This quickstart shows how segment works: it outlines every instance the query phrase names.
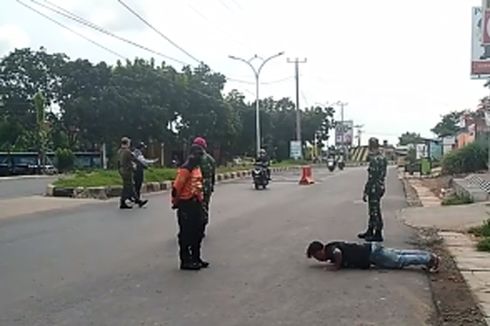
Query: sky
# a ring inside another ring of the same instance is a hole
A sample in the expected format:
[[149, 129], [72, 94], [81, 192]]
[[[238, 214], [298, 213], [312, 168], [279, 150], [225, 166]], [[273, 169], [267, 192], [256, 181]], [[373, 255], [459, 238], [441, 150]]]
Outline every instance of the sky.
[[[140, 43], [180, 62], [175, 62], [140, 49], [85, 27], [41, 7], [32, 0], [20, 0], [52, 18], [127, 58], [141, 57], [162, 60], [180, 69], [183, 63], [197, 65], [193, 58], [207, 63], [213, 71], [221, 72], [231, 79], [247, 82], [228, 81], [225, 91], [238, 88], [250, 101], [255, 98], [254, 78], [251, 69], [243, 63], [229, 59], [229, 55], [250, 59], [255, 53], [264, 58], [285, 50], [284, 55], [267, 63], [261, 73], [260, 96], [286, 97], [295, 98], [294, 64], [288, 63], [287, 59], [306, 58], [307, 62], [300, 65], [300, 108], [340, 101], [347, 103], [344, 111], [345, 119], [364, 126], [363, 143], [373, 136], [396, 144], [398, 135], [406, 131], [421, 133], [425, 137], [433, 136], [430, 130], [439, 120], [441, 115], [454, 110], [473, 109], [490, 90], [483, 87], [484, 81], [470, 80], [471, 20], [471, 7], [481, 5], [481, 0], [413, 0], [409, 1], [389, 0], [188, 0], [123, 0], [193, 57], [188, 56], [141, 22], [116, 0], [35, 0], [39, 3], [58, 5], [116, 34]], [[17, 47], [46, 48], [50, 52], [64, 52], [72, 59], [85, 58], [94, 62], [103, 61], [114, 63], [120, 58], [114, 54], [102, 49], [23, 6], [16, 0], [0, 0], [2, 5], [0, 13], [0, 58]], [[336, 110], [336, 119], [340, 121], [340, 110]]]

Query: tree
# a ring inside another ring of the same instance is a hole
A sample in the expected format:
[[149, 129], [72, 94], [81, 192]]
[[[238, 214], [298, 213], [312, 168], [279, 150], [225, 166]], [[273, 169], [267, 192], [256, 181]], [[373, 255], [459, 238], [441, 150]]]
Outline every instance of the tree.
[[413, 132], [404, 132], [399, 138], [399, 145], [404, 146], [411, 144], [415, 144], [420, 143], [422, 139], [420, 135], [420, 134]]
[[460, 130], [459, 124], [459, 120], [466, 111], [454, 111], [442, 116], [441, 120], [431, 131], [437, 135], [438, 137], [453, 136]]

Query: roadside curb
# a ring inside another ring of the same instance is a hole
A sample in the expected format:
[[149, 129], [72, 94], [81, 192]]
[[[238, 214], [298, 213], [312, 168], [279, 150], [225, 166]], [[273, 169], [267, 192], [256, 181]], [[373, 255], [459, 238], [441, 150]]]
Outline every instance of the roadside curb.
[[[46, 187], [45, 195], [52, 197], [85, 198], [93, 198], [103, 200], [120, 196], [122, 191], [122, 186], [118, 185], [97, 187], [57, 187], [51, 184]], [[148, 182], [143, 184], [142, 189], [142, 193], [148, 193], [166, 191], [170, 191], [172, 187], [172, 181], [165, 181], [161, 182]], [[241, 170], [241, 171], [221, 173], [216, 175], [216, 181], [219, 182], [238, 179], [250, 176], [252, 171], [248, 170]], [[300, 169], [300, 166], [293, 166], [289, 167], [281, 167], [271, 168], [271, 172], [275, 173], [296, 170]]]
[[[487, 291], [487, 286], [490, 281], [490, 265], [488, 261], [490, 254], [476, 251], [474, 240], [462, 231], [447, 229], [435, 224], [413, 223], [406, 219], [406, 211], [421, 209], [436, 209], [431, 200], [427, 200], [427, 188], [419, 184], [414, 184], [414, 179], [400, 175], [399, 178], [403, 185], [408, 206], [397, 213], [396, 218], [409, 227], [415, 230], [419, 238], [418, 245], [424, 248], [428, 248], [447, 260], [443, 265], [448, 270], [441, 270], [442, 275], [439, 279], [435, 276], [430, 278], [430, 286], [438, 320], [453, 320], [454, 316], [447, 313], [453, 313], [453, 302], [444, 298], [450, 293], [459, 295], [470, 301], [470, 305], [474, 306], [476, 310], [471, 312], [464, 308], [458, 312], [466, 318], [470, 318], [469, 323], [477, 325], [490, 325], [490, 297]], [[449, 288], [454, 287], [453, 291], [446, 289], [449, 287], [438, 285], [438, 282], [444, 282], [448, 280], [455, 284], [463, 284], [459, 286], [450, 284]], [[437, 209], [448, 209], [441, 206]]]

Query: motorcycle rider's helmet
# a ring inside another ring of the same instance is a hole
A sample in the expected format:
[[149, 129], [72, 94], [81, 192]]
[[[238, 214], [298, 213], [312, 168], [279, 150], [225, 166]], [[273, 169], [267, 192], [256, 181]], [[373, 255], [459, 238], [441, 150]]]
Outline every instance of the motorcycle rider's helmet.
[[266, 156], [266, 150], [265, 149], [261, 149], [259, 153], [259, 156], [262, 157]]

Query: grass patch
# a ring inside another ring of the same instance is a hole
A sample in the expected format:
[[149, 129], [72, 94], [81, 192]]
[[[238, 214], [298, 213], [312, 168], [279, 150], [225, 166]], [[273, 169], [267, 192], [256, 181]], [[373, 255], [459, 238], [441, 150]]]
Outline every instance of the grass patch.
[[474, 235], [479, 238], [478, 241], [477, 246], [477, 250], [489, 252], [490, 250], [490, 219], [487, 219], [482, 225], [475, 227], [470, 228], [468, 231], [469, 233]]
[[468, 230], [468, 232], [478, 237], [490, 237], [490, 219], [487, 219], [481, 226], [473, 227]]
[[[121, 178], [117, 170], [94, 170], [92, 171], [77, 171], [72, 175], [59, 179], [53, 183], [57, 187], [73, 188], [78, 187], [94, 187], [109, 186], [122, 185]], [[176, 173], [176, 169], [172, 168], [152, 168], [145, 170], [145, 182], [161, 182], [175, 179]], [[248, 170], [252, 169], [252, 165], [244, 164], [217, 168], [217, 173], [226, 173], [238, 171]], [[301, 163], [298, 161], [282, 161], [284, 162], [272, 164], [273, 167], [282, 167], [293, 166]]]
[[452, 195], [443, 199], [441, 203], [443, 206], [462, 205], [474, 203], [470, 196], [462, 196], [455, 194], [453, 195]]
[[489, 252], [490, 250], [490, 239], [489, 237], [485, 237], [485, 238], [480, 239], [477, 244], [477, 249], [478, 251], [482, 251]]
[[[107, 186], [122, 185], [122, 180], [117, 170], [95, 170], [93, 171], [78, 171], [68, 177], [59, 179], [53, 183], [55, 186], [60, 187], [72, 188], [77, 187], [90, 187]], [[174, 179], [176, 174], [176, 170], [169, 168], [152, 168], [145, 171], [145, 182], [160, 182]]]

